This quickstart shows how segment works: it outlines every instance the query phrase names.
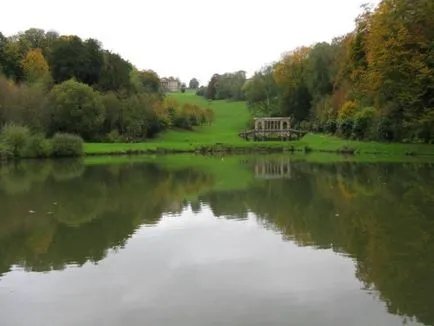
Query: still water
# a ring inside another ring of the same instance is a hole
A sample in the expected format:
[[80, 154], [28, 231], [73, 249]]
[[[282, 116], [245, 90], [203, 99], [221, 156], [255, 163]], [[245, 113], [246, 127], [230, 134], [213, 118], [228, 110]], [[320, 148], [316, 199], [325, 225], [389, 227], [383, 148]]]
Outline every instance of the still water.
[[123, 159], [71, 161], [25, 162], [0, 167], [0, 326], [137, 325], [177, 326], [208, 325], [364, 325], [434, 325], [434, 165], [418, 163], [311, 163], [283, 156], [209, 158], [181, 156], [149, 158], [134, 162]]

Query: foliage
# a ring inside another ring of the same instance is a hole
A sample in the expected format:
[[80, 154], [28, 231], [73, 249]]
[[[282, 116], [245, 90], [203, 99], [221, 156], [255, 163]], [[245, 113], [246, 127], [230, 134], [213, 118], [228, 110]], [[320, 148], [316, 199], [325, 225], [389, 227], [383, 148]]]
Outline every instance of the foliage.
[[376, 112], [374, 108], [368, 107], [369, 108], [364, 108], [355, 114], [354, 119], [354, 128], [353, 132], [355, 137], [358, 139], [366, 139], [373, 138], [374, 135], [372, 131], [371, 132], [368, 130], [374, 126], [374, 120]]
[[273, 67], [268, 66], [255, 73], [253, 77], [244, 84], [242, 90], [246, 99], [248, 107], [254, 116], [273, 116], [279, 114], [278, 91], [276, 83], [273, 76]]
[[12, 124], [7, 124], [1, 129], [0, 136], [0, 141], [4, 144], [5, 148], [9, 150], [15, 157], [20, 157], [25, 146], [29, 139], [30, 133], [29, 129], [23, 126]]
[[52, 155], [55, 157], [77, 157], [83, 155], [83, 139], [79, 136], [71, 134], [65, 133], [56, 133], [51, 140], [52, 144]]
[[207, 93], [207, 87], [203, 86], [202, 86], [198, 88], [196, 92], [196, 95], [199, 96], [205, 97]]
[[192, 78], [189, 83], [189, 88], [192, 89], [198, 89], [199, 87], [199, 82], [196, 78]]
[[99, 130], [103, 123], [105, 110], [101, 100], [100, 94], [89, 86], [71, 79], [55, 86], [51, 91], [50, 98], [49, 115], [50, 113], [49, 129], [51, 133], [60, 132], [64, 132], [78, 134], [88, 140], [95, 139]]
[[51, 143], [48, 139], [47, 140], [43, 134], [35, 134], [31, 136], [30, 136], [27, 141], [23, 150], [23, 155], [24, 157], [33, 158], [45, 158], [51, 156]]
[[345, 138], [350, 138], [352, 134], [354, 126], [354, 121], [352, 117], [347, 117], [339, 120], [338, 127], [338, 129], [341, 135]]
[[54, 42], [49, 59], [50, 68], [53, 78], [56, 83], [61, 83], [72, 78], [89, 85], [93, 85], [97, 84], [104, 64], [103, 54], [100, 43], [96, 40], [90, 39], [83, 41], [77, 36], [62, 36]]
[[47, 77], [49, 70], [48, 65], [40, 49], [33, 49], [35, 50], [30, 50], [27, 54], [25, 58], [22, 62], [22, 67], [25, 78], [27, 82], [32, 83]]
[[[319, 43], [309, 47], [300, 47], [289, 52], [269, 68], [272, 72], [277, 87], [269, 106], [263, 85], [272, 85], [273, 80], [269, 79], [268, 84], [263, 82], [264, 74], [261, 69], [245, 84], [244, 89], [248, 104], [253, 114], [292, 116], [296, 123], [307, 119], [325, 126], [328, 121], [338, 119], [343, 133], [350, 138], [350, 125], [354, 123], [354, 136], [361, 139], [369, 139], [403, 141], [405, 139], [429, 143], [433, 139], [432, 126], [434, 107], [434, 52], [432, 48], [434, 37], [434, 7], [430, 1], [422, 0], [382, 0], [375, 9], [366, 5], [362, 6], [362, 11], [356, 19], [356, 27], [352, 32], [334, 39], [329, 43]], [[359, 115], [359, 108], [375, 107], [375, 118]], [[208, 96], [213, 99], [219, 97]]]
[[337, 130], [337, 124], [336, 120], [332, 119], [329, 119], [325, 124], [324, 128], [327, 133], [335, 134]]
[[214, 99], [221, 100], [221, 99], [238, 100], [244, 100], [244, 95], [242, 89], [246, 81], [246, 75], [245, 71], [238, 71], [233, 73], [227, 73], [220, 75], [217, 79], [211, 80], [210, 85], [208, 85], [208, 90], [211, 86], [215, 88], [215, 94]]
[[205, 96], [207, 99], [214, 100], [216, 99], [217, 88], [217, 84], [220, 77], [220, 75], [218, 74], [214, 74], [208, 84], [206, 88], [206, 91]]

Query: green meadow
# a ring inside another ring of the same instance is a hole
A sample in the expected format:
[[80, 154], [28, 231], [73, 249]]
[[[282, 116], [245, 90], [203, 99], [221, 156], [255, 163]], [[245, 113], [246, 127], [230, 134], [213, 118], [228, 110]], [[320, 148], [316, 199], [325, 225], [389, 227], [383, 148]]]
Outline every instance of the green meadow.
[[211, 108], [214, 112], [215, 118], [212, 124], [195, 128], [191, 131], [181, 130], [170, 130], [161, 134], [156, 138], [140, 143], [85, 143], [85, 154], [90, 155], [159, 152], [194, 152], [202, 149], [226, 151], [293, 151], [336, 152], [349, 149], [358, 154], [389, 155], [397, 156], [408, 155], [434, 155], [434, 145], [416, 144], [385, 143], [349, 140], [344, 140], [337, 137], [321, 134], [308, 134], [301, 139], [296, 141], [286, 142], [274, 141], [260, 142], [246, 141], [238, 136], [239, 132], [247, 128], [251, 116], [244, 102], [234, 102], [222, 100], [218, 101], [209, 101], [190, 92], [184, 93], [173, 93], [169, 95], [181, 103], [187, 103], [196, 104], [204, 108]]

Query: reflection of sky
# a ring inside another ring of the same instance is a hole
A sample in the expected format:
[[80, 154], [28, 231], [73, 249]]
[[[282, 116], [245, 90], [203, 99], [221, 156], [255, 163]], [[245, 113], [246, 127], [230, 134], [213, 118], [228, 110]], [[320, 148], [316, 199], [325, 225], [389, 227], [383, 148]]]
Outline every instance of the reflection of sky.
[[81, 268], [72, 267], [64, 271], [55, 271], [48, 273], [28, 273], [17, 270], [6, 275], [0, 283], [0, 325], [11, 326], [82, 325], [178, 325], [356, 325], [402, 325], [400, 318], [386, 313], [385, 305], [360, 289], [361, 285], [354, 275], [354, 264], [351, 259], [340, 256], [329, 250], [318, 250], [283, 241], [281, 236], [263, 228], [257, 224], [253, 215], [244, 221], [229, 220], [213, 217], [211, 211], [205, 207], [198, 215], [188, 210], [179, 216], [166, 216], [154, 227], [142, 227], [129, 241], [124, 249], [109, 254], [106, 259], [96, 265], [88, 263]]

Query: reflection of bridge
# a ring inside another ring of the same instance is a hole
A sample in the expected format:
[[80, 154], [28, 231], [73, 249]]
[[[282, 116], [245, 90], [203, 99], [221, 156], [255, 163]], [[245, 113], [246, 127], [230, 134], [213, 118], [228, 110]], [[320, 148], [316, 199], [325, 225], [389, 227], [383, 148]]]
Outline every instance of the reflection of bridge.
[[265, 179], [291, 178], [290, 160], [282, 158], [277, 160], [270, 160], [266, 159], [262, 160], [255, 161], [255, 174], [256, 178]]

